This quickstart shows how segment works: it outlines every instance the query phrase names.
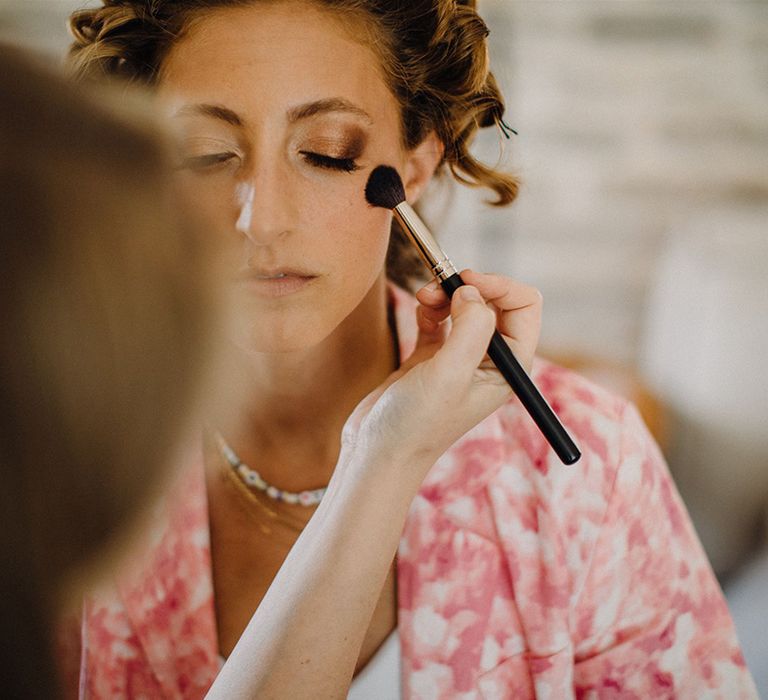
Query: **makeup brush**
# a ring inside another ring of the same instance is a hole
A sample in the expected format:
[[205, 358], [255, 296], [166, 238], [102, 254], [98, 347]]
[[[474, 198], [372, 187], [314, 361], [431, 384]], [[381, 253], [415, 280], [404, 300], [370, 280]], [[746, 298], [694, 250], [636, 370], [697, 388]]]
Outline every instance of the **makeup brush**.
[[[441, 249], [424, 223], [413, 209], [406, 201], [403, 183], [397, 171], [390, 166], [380, 165], [373, 170], [366, 184], [365, 197], [370, 205], [392, 210], [395, 217], [418, 251], [427, 266], [450, 298], [457, 289], [465, 284], [452, 262]], [[553, 411], [514, 355], [509, 346], [498, 331], [494, 331], [488, 351], [488, 355], [517, 395], [521, 402], [563, 463], [572, 465], [581, 457], [580, 452]]]

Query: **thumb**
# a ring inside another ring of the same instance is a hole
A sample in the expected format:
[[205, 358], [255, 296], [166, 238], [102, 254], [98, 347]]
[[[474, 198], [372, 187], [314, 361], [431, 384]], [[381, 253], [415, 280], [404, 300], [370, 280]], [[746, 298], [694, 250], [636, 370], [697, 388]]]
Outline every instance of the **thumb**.
[[469, 376], [479, 366], [487, 352], [488, 346], [496, 325], [496, 314], [487, 306], [476, 288], [465, 284], [455, 292], [451, 301], [451, 329], [443, 345], [433, 358], [438, 372], [466, 370]]

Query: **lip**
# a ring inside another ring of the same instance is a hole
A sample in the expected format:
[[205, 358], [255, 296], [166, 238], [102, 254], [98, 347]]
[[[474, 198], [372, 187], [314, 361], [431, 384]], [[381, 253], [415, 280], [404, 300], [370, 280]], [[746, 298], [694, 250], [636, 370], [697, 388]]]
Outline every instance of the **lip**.
[[269, 269], [261, 268], [249, 268], [239, 276], [240, 281], [257, 294], [264, 297], [275, 298], [286, 296], [300, 291], [316, 280], [318, 276], [303, 270], [280, 268]]

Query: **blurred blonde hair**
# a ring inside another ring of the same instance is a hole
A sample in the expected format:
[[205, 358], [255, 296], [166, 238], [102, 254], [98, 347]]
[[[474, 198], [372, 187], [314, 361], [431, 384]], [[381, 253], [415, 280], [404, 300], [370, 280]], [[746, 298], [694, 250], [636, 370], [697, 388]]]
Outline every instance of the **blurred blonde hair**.
[[66, 583], [110, 549], [162, 486], [181, 438], [189, 435], [204, 393], [214, 384], [217, 326], [225, 303], [217, 242], [173, 186], [170, 142], [146, 114], [119, 115], [103, 94], [96, 97], [29, 61], [15, 50], [0, 47], [0, 309], [0, 466], [3, 482], [0, 492], [0, 612], [5, 660], [3, 696], [50, 697], [56, 694], [51, 652], [51, 622]]

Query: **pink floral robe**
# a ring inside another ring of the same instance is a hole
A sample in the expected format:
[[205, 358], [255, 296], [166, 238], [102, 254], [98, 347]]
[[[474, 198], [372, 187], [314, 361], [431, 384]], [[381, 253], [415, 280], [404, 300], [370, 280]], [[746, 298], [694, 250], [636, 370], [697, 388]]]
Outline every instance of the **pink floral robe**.
[[[415, 700], [537, 698], [622, 698], [644, 700], [654, 698], [757, 698], [725, 602], [660, 453], [633, 406], [572, 373], [539, 360], [534, 369], [535, 380], [584, 453], [577, 465], [563, 466], [515, 399], [458, 441], [432, 468], [411, 508], [398, 550], [398, 623], [402, 646], [403, 697]], [[166, 513], [155, 524], [149, 561], [118, 582], [114, 591], [84, 602], [78, 687], [82, 698], [202, 698], [219, 670], [206, 499], [202, 469], [198, 463], [188, 474]], [[411, 352], [415, 342], [414, 299], [400, 290], [392, 290], [403, 358]]]

